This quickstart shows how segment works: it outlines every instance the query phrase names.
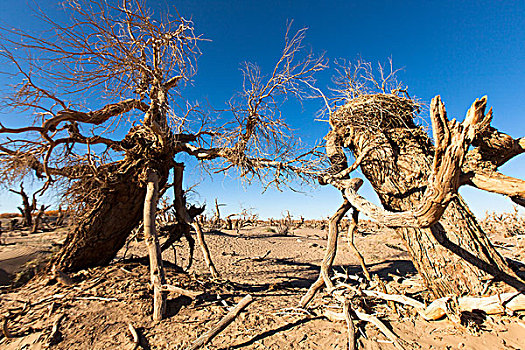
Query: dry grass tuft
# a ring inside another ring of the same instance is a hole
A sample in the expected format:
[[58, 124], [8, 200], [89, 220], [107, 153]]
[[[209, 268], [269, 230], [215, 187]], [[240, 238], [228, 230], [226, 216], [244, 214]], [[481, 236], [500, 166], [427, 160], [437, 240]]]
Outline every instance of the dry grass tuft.
[[525, 235], [525, 215], [519, 213], [517, 207], [514, 207], [514, 212], [508, 213], [509, 212], [499, 213], [494, 212], [490, 213], [487, 212], [485, 217], [480, 223], [485, 232], [491, 234], [502, 233], [506, 237], [510, 237], [520, 235]]

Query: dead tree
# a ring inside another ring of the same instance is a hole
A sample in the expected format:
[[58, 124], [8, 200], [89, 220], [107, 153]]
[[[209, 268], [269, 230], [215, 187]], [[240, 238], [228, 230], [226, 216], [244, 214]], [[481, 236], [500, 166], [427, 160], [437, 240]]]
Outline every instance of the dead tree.
[[221, 219], [220, 208], [221, 206], [225, 206], [225, 204], [219, 204], [217, 200], [217, 198], [215, 198], [215, 213], [214, 215], [212, 224], [214, 228], [220, 229], [222, 225], [221, 224]]
[[33, 222], [33, 224], [31, 230], [31, 234], [33, 234], [37, 232], [39, 228], [46, 210], [50, 207], [49, 206], [41, 205], [41, 206]]
[[32, 213], [36, 208], [37, 204], [36, 199], [36, 193], [33, 195], [31, 204], [28, 196], [24, 190], [23, 184], [21, 182], [19, 191], [12, 189], [8, 190], [12, 192], [21, 196], [22, 198], [22, 207], [18, 207], [18, 209], [22, 215], [23, 219], [22, 225], [26, 227], [33, 227], [33, 222]]
[[[345, 200], [358, 210], [380, 223], [394, 228], [403, 239], [415, 265], [430, 291], [438, 298], [446, 295], [481, 294], [487, 279], [501, 280], [521, 291], [525, 286], [494, 248], [463, 200], [457, 193], [459, 186], [467, 184], [488, 190], [488, 182], [498, 179], [498, 183], [490, 187], [491, 191], [507, 195], [517, 202], [523, 199], [525, 184], [523, 180], [506, 177], [497, 172], [497, 167], [525, 150], [524, 138], [515, 140], [491, 127], [492, 109], [485, 113], [486, 97], [474, 102], [462, 124], [447, 118], [445, 108], [438, 95], [433, 99], [430, 110], [434, 136], [434, 145], [422, 127], [417, 125], [414, 120], [419, 110], [418, 103], [398, 92], [369, 94], [353, 91], [346, 103], [330, 116], [331, 130], [327, 136], [327, 153], [332, 163], [331, 173], [320, 180], [331, 183], [343, 192]], [[349, 174], [359, 166], [380, 198], [384, 209], [375, 206], [357, 194], [355, 184], [359, 185], [360, 179], [348, 179]], [[350, 149], [356, 161], [349, 167], [343, 148]], [[469, 151], [470, 144], [476, 148]]]
[[64, 225], [66, 214], [62, 209], [62, 208], [59, 204], [58, 211], [55, 223], [55, 229]]
[[[10, 28], [2, 29], [2, 64], [13, 66], [17, 74], [8, 73], [20, 83], [4, 105], [27, 115], [28, 125], [19, 129], [0, 124], [0, 181], [7, 183], [18, 181], [30, 172], [45, 181], [43, 191], [52, 186], [62, 188], [78, 217], [63, 246], [52, 262], [59, 270], [70, 271], [109, 263], [124, 244], [131, 231], [138, 226], [142, 218], [146, 188], [146, 173], [148, 169], [158, 174], [159, 192], [165, 188], [170, 172], [179, 165], [173, 160], [179, 153], [185, 153], [217, 171], [235, 170], [248, 181], [261, 180], [268, 184], [282, 185], [297, 173], [310, 178], [314, 151], [302, 150], [279, 112], [280, 103], [291, 95], [301, 99], [316, 94], [314, 74], [326, 68], [325, 58], [301, 50], [305, 29], [293, 34], [288, 29], [282, 54], [271, 73], [263, 79], [258, 66], [248, 63], [243, 68], [244, 81], [242, 91], [229, 101], [228, 113], [212, 116], [196, 106], [190, 106], [181, 94], [181, 88], [195, 72], [195, 61], [200, 52], [197, 45], [201, 38], [194, 33], [193, 23], [181, 17], [168, 16], [161, 18], [145, 8], [140, 0], [124, 1], [122, 7], [102, 0], [66, 1], [66, 8], [71, 14], [69, 22], [59, 23], [42, 12], [37, 13], [51, 29], [37, 34]], [[116, 131], [128, 130], [123, 139]]]

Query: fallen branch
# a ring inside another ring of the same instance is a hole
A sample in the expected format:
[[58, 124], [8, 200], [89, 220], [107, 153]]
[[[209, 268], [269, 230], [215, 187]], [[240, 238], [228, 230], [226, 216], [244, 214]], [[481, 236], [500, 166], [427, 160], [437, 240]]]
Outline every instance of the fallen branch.
[[[525, 295], [518, 292], [508, 293], [499, 294], [488, 297], [461, 297], [457, 299], [458, 308], [460, 312], [470, 312], [477, 310], [490, 314], [501, 314], [510, 311], [512, 312], [525, 310]], [[360, 290], [348, 284], [342, 283], [337, 286], [348, 288], [367, 296], [396, 302], [414, 307], [423, 318], [428, 321], [437, 320], [447, 315], [447, 305], [452, 297], [445, 297], [434, 300], [430, 305], [426, 306], [422, 303], [412, 298], [402, 295], [390, 294], [369, 290]]]
[[128, 323], [128, 328], [132, 336], [132, 340], [134, 345], [133, 350], [137, 349], [139, 346], [139, 337], [137, 331], [131, 323]]
[[[355, 310], [353, 310], [355, 314], [361, 321], [370, 322], [375, 326], [393, 343], [396, 348], [402, 350], [406, 350], [402, 344], [401, 346], [400, 338], [386, 326], [381, 320], [374, 316]], [[331, 321], [344, 321], [348, 322], [347, 317], [344, 312], [340, 313], [330, 310], [324, 310], [324, 316]]]
[[201, 227], [199, 222], [196, 219], [192, 224], [196, 232], [197, 240], [203, 254], [206, 263], [209, 269], [212, 276], [213, 277], [218, 279], [219, 275], [213, 263], [209, 249], [204, 239], [204, 235]]
[[355, 348], [355, 330], [354, 326], [350, 312], [350, 302], [346, 299], [343, 305], [343, 315], [344, 315], [347, 326], [348, 338], [348, 350], [354, 350]]
[[171, 292], [178, 293], [178, 294], [186, 296], [193, 299], [203, 294], [204, 294], [204, 292], [198, 291], [192, 291], [171, 285], [170, 285], [165, 284], [161, 286], [161, 290], [167, 292]]
[[219, 322], [219, 323], [207, 332], [200, 336], [187, 350], [195, 350], [203, 346], [208, 343], [216, 336], [228, 326], [240, 313], [244, 309], [253, 301], [252, 295], [247, 295], [229, 312]]
[[[383, 322], [376, 317], [356, 310], [353, 310], [356, 315], [360, 320], [374, 324], [394, 345], [397, 348], [401, 350], [405, 350], [405, 347], [401, 344], [400, 339], [397, 335], [390, 330]], [[329, 310], [325, 310], [323, 315], [332, 321], [347, 321], [347, 317], [343, 311], [343, 313], [339, 313]]]
[[60, 336], [59, 329], [60, 323], [64, 317], [66, 315], [62, 314], [56, 318], [56, 319], [53, 324], [51, 332], [46, 342], [47, 343], [47, 347], [50, 347], [56, 344], [60, 341]]
[[364, 321], [370, 322], [376, 326], [389, 340], [393, 342], [394, 346], [398, 349], [403, 350], [405, 349], [403, 345], [401, 345], [400, 338], [394, 333], [380, 320], [376, 317], [365, 313], [354, 310], [355, 313], [358, 318]]
[[[457, 299], [458, 308], [460, 312], [471, 312], [475, 310], [481, 311], [487, 314], [502, 314], [508, 311], [512, 312], [525, 310], [525, 295], [516, 291], [515, 293], [506, 293], [498, 294], [488, 297], [461, 297]], [[434, 301], [426, 308], [424, 312], [427, 316], [426, 320], [436, 320], [443, 317], [447, 314], [447, 309], [446, 305], [450, 301], [451, 297], [444, 297]]]

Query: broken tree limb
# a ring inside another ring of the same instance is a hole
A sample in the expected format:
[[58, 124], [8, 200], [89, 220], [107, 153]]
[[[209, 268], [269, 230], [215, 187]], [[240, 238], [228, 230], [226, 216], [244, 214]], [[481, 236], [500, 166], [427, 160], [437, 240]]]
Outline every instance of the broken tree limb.
[[[486, 297], [459, 297], [456, 301], [459, 311], [464, 312], [466, 311], [471, 312], [476, 310], [484, 312], [488, 314], [502, 314], [508, 311], [512, 312], [525, 310], [525, 294], [517, 292], [512, 293], [504, 293]], [[344, 287], [360, 293], [366, 296], [395, 302], [410, 306], [415, 308], [422, 318], [428, 321], [438, 320], [447, 315], [448, 308], [447, 304], [451, 299], [451, 297], [445, 297], [437, 299], [427, 306], [424, 304], [412, 298], [403, 295], [389, 294], [371, 290], [360, 289], [342, 282], [336, 287]]]
[[348, 350], [354, 350], [355, 348], [355, 329], [350, 312], [350, 303], [347, 299], [343, 304], [343, 315], [344, 315], [347, 326], [348, 340]]
[[166, 303], [166, 293], [162, 289], [162, 285], [166, 284], [166, 280], [162, 262], [161, 252], [157, 235], [155, 222], [156, 216], [156, 209], [158, 198], [158, 185], [159, 177], [156, 170], [148, 169], [147, 178], [147, 190], [144, 205], [144, 235], [145, 241], [148, 251], [150, 267], [150, 276], [154, 294], [153, 320], [157, 321], [162, 319], [165, 313]]
[[[380, 320], [376, 317], [354, 309], [353, 311], [359, 320], [372, 323], [374, 325], [393, 343], [396, 348], [401, 350], [405, 350], [405, 348], [402, 344], [400, 338], [394, 333]], [[324, 310], [324, 316], [333, 321], [347, 321], [347, 316], [344, 314], [347, 312], [339, 313], [329, 310]], [[347, 302], [347, 301], [340, 300], [340, 301]]]
[[398, 349], [405, 350], [405, 347], [401, 343], [401, 339], [394, 333], [380, 320], [376, 317], [357, 310], [353, 310], [358, 318], [364, 321], [369, 322], [375, 325], [389, 340], [393, 342], [394, 346]]
[[193, 299], [203, 294], [203, 292], [197, 291], [192, 291], [171, 285], [164, 284], [163, 286], [162, 284], [162, 290], [168, 292], [172, 292], [177, 293], [181, 295], [183, 295]]
[[207, 332], [200, 336], [187, 350], [195, 350], [205, 345], [209, 342], [229, 325], [253, 300], [252, 295], [247, 295], [231, 310], [211, 329]]
[[139, 336], [137, 331], [134, 326], [130, 323], [128, 323], [128, 328], [132, 336], [132, 340], [134, 345], [133, 350], [137, 349], [139, 346]]
[[[488, 297], [461, 297], [457, 299], [458, 310], [462, 312], [472, 312], [477, 310], [489, 314], [502, 314], [508, 311], [512, 312], [525, 310], [525, 295], [517, 292], [515, 293], [504, 293], [495, 295]], [[447, 304], [451, 299], [449, 296], [434, 300], [424, 311], [424, 315], [422, 315], [427, 320], [437, 320], [447, 315]]]
[[330, 279], [329, 273], [336, 255], [338, 232], [338, 225], [340, 221], [351, 207], [350, 203], [345, 198], [343, 203], [329, 221], [329, 229], [327, 246], [324, 259], [322, 263], [319, 277], [311, 286], [305, 295], [301, 299], [299, 304], [301, 308], [305, 308], [322, 286], [325, 285], [330, 289], [335, 287]]
[[197, 240], [203, 254], [203, 256], [212, 276], [216, 278], [220, 277], [212, 261], [210, 252], [204, 238], [204, 235], [202, 229], [198, 220], [195, 220], [192, 224], [196, 232]]
[[348, 237], [347, 237], [350, 250], [352, 250], [359, 261], [366, 279], [370, 282], [372, 280], [364, 259], [362, 255], [357, 248], [354, 242], [355, 233], [357, 229], [358, 223], [359, 211], [354, 208], [352, 212], [352, 217], [351, 222], [348, 228]]

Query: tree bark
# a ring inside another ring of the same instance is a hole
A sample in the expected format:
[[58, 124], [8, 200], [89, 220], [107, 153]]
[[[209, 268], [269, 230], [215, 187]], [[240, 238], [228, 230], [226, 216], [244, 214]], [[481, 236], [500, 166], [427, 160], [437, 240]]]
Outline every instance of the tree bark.
[[[357, 160], [363, 153], [367, 153], [360, 163], [362, 172], [372, 185], [385, 209], [391, 212], [414, 210], [420, 206], [431, 172], [434, 152], [434, 148], [427, 133], [413, 122], [413, 113], [405, 115], [383, 115], [377, 120], [369, 121], [365, 120], [353, 121], [356, 116], [350, 105], [342, 107], [332, 118], [331, 123], [334, 129], [330, 137], [339, 139], [339, 144], [348, 146]], [[513, 276], [514, 274], [503, 259], [494, 248], [461, 197], [457, 196], [449, 204], [439, 222], [428, 228], [396, 228], [397, 233], [403, 238], [416, 268], [436, 298], [450, 294], [459, 295], [469, 294], [474, 295], [482, 293], [485, 281], [492, 277]], [[374, 147], [368, 147], [373, 141]]]
[[[76, 271], [90, 267], [108, 265], [123, 245], [133, 229], [138, 226], [142, 219], [146, 189], [146, 172], [148, 168], [156, 169], [159, 177], [159, 185], [162, 189], [166, 183], [173, 161], [169, 154], [155, 154], [147, 140], [140, 139], [129, 146], [133, 153], [129, 152], [123, 160], [110, 164], [103, 168], [98, 168], [99, 173], [106, 174], [104, 184], [92, 180], [96, 189], [90, 197], [86, 206], [88, 210], [79, 217], [67, 237], [64, 245], [50, 264], [63, 271]], [[133, 137], [133, 132], [127, 136]]]
[[61, 271], [77, 271], [81, 269], [97, 266], [106, 265], [112, 260], [123, 245], [131, 231], [138, 225], [142, 218], [145, 193], [145, 188], [138, 181], [139, 173], [134, 171], [123, 177], [122, 181], [111, 188], [106, 188], [102, 191], [100, 196], [89, 210], [81, 216], [66, 238], [64, 245], [56, 257], [54, 263]]
[[143, 220], [144, 224], [144, 236], [146, 245], [148, 250], [150, 269], [150, 277], [154, 295], [153, 320], [158, 321], [162, 319], [164, 315], [166, 307], [166, 292], [162, 290], [162, 285], [166, 285], [166, 280], [162, 262], [161, 252], [156, 231], [156, 210], [158, 199], [158, 185], [159, 177], [156, 171], [149, 169], [147, 171], [147, 189], [144, 204]]

